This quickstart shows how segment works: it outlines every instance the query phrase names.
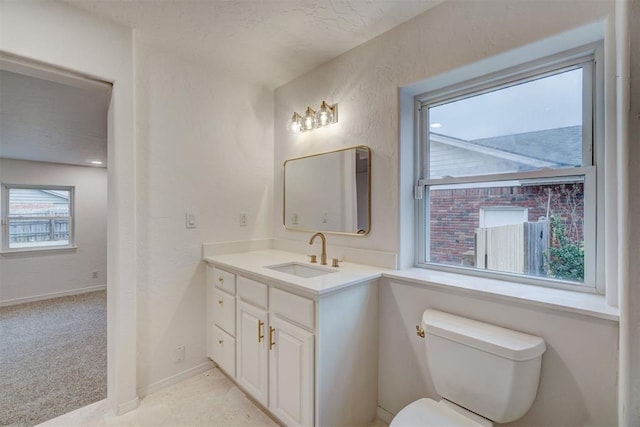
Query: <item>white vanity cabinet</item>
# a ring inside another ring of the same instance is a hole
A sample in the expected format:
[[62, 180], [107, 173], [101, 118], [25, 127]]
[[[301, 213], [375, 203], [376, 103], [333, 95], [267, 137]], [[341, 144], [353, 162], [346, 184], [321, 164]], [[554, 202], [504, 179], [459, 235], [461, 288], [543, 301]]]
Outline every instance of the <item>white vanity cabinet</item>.
[[219, 367], [229, 375], [235, 378], [236, 332], [236, 319], [235, 274], [217, 268], [208, 264], [207, 269], [207, 355], [217, 363]]
[[[378, 295], [376, 279], [357, 281], [331, 292], [321, 294], [271, 277], [235, 271], [227, 264], [222, 269], [208, 266], [211, 299], [208, 309], [212, 341], [209, 356], [248, 394], [287, 426], [368, 426], [376, 418], [377, 402], [377, 326]], [[235, 300], [235, 316], [232, 329], [226, 312], [229, 302], [229, 297]], [[226, 334], [222, 344], [218, 343], [216, 333]], [[227, 345], [232, 339], [235, 346], [233, 350]], [[232, 354], [234, 362], [232, 370], [229, 360]]]

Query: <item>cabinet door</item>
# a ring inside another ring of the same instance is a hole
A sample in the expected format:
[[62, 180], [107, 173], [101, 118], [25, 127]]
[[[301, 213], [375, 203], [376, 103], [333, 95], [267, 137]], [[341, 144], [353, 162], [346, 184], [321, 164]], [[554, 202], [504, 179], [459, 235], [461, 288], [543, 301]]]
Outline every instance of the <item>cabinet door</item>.
[[237, 310], [237, 330], [236, 341], [237, 345], [236, 358], [236, 380], [252, 397], [265, 406], [268, 406], [268, 338], [266, 321], [267, 317], [267, 312], [243, 301], [238, 301]]
[[269, 332], [271, 340], [270, 363], [270, 402], [269, 409], [288, 426], [313, 426], [314, 422], [314, 335], [307, 331], [275, 316], [271, 316]]

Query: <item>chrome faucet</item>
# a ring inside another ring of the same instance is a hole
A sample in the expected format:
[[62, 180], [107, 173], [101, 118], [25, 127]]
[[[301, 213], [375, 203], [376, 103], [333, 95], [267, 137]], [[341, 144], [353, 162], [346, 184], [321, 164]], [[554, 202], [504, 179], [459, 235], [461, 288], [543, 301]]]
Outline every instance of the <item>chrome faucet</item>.
[[327, 260], [326, 262], [327, 257], [326, 252], [326, 239], [323, 233], [319, 232], [317, 232], [310, 238], [309, 243], [311, 246], [313, 243], [315, 238], [319, 236], [321, 238], [322, 246], [322, 250], [320, 258], [321, 262], [319, 263], [322, 265], [327, 265]]

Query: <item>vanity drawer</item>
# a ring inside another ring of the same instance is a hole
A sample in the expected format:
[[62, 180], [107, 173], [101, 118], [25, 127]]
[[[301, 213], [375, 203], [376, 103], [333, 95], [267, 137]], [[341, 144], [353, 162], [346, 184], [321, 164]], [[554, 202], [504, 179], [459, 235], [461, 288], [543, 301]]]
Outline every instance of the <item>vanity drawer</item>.
[[235, 294], [236, 278], [234, 274], [220, 269], [215, 267], [209, 266], [208, 269], [208, 280], [212, 283], [218, 288], [222, 289], [231, 294]]
[[212, 358], [220, 368], [233, 378], [235, 377], [235, 339], [230, 335], [215, 325], [212, 332]]
[[264, 284], [238, 275], [237, 280], [237, 295], [242, 300], [266, 309], [268, 305], [268, 286]]
[[218, 289], [214, 289], [212, 293], [213, 297], [212, 308], [213, 320], [216, 325], [224, 330], [231, 335], [235, 337], [235, 297], [227, 294]]
[[314, 329], [315, 321], [315, 304], [313, 300], [298, 296], [272, 287], [269, 291], [269, 306], [271, 312], [281, 317], [297, 323], [310, 329]]

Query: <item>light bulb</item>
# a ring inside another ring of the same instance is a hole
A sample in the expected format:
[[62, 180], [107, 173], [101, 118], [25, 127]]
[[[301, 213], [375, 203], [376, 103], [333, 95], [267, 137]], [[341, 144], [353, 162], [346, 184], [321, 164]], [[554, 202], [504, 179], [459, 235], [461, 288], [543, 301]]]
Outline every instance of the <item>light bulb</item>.
[[294, 133], [298, 133], [302, 131], [302, 117], [296, 112], [294, 112], [292, 116], [287, 122], [287, 128], [290, 132]]
[[334, 122], [334, 116], [333, 109], [324, 101], [323, 101], [320, 108], [316, 113], [314, 119], [315, 125], [318, 127], [325, 126]]
[[307, 109], [302, 121], [302, 126], [304, 131], [312, 130], [315, 126], [314, 119], [315, 115], [315, 111], [309, 107], [307, 107]]

